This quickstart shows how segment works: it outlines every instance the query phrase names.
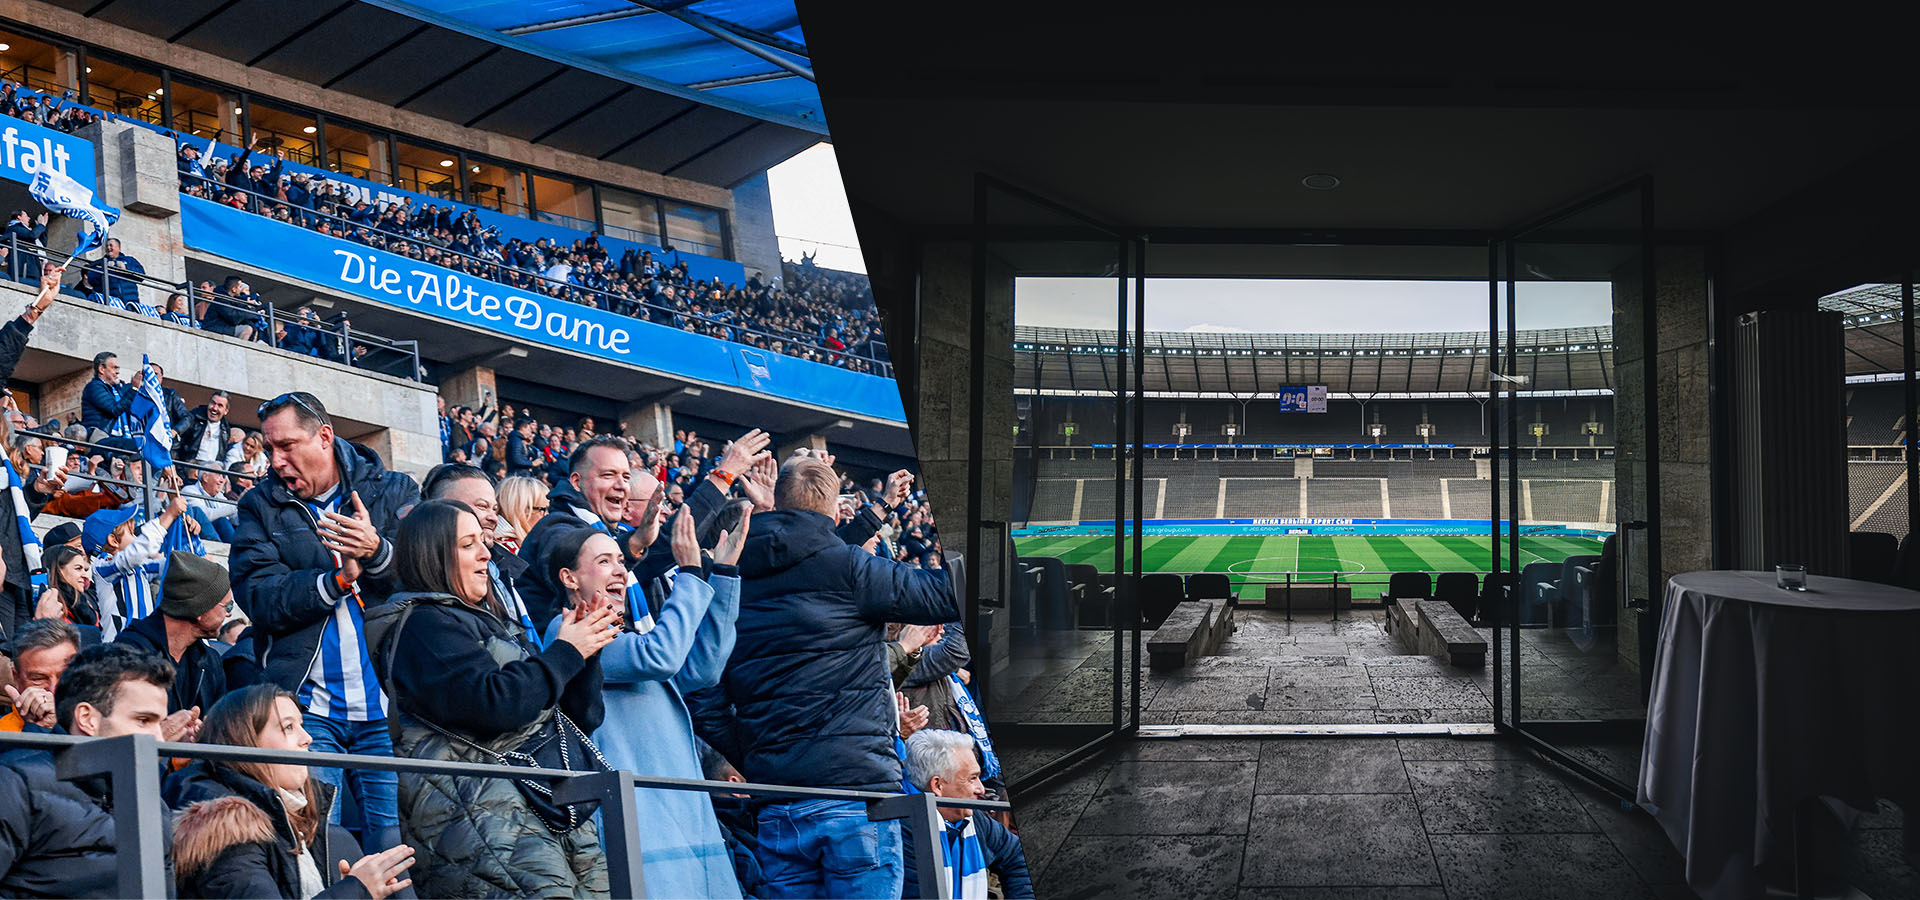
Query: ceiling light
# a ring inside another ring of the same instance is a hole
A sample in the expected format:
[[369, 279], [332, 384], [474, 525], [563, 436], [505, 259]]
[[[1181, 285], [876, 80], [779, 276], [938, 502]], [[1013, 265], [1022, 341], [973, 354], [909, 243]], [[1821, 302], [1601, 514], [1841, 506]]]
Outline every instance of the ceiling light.
[[164, 95], [164, 88], [156, 88], [154, 93], [157, 95]]
[[10, 45], [5, 43], [0, 43], [0, 52], [5, 52], [11, 49]]
[[451, 159], [444, 159], [439, 162], [440, 167], [451, 167], [456, 163]]
[[85, 74], [91, 74], [93, 70], [89, 65], [85, 69]]
[[244, 111], [241, 107], [235, 106], [233, 110], [234, 115], [239, 116], [244, 115]]
[[313, 134], [317, 132], [316, 126], [309, 125], [302, 128], [304, 134]]
[[1308, 189], [1325, 191], [1337, 188], [1341, 183], [1340, 179], [1335, 175], [1323, 173], [1308, 174], [1301, 179], [1301, 184]]
[[477, 173], [481, 172], [481, 166], [475, 165], [470, 167], [470, 171], [473, 173]]

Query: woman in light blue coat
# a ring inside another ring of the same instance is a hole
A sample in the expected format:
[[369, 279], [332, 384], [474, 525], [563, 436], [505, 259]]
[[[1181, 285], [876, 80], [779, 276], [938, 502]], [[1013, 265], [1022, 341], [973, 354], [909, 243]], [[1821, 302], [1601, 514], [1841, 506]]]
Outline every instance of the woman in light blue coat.
[[[672, 545], [678, 569], [669, 595], [647, 632], [628, 630], [603, 649], [605, 720], [592, 737], [611, 766], [644, 776], [698, 779], [704, 777], [684, 694], [718, 683], [734, 645], [740, 583], [735, 566], [749, 524], [745, 516], [733, 533], [721, 532], [705, 574], [690, 514], [674, 519]], [[657, 897], [741, 898], [731, 856], [706, 793], [642, 788], [636, 790], [643, 871], [648, 894]], [[628, 605], [645, 602], [639, 587], [627, 590], [630, 579], [615, 541], [601, 532], [583, 529], [560, 540], [553, 552], [553, 580], [576, 604], [601, 592]], [[627, 621], [645, 621], [634, 609]]]

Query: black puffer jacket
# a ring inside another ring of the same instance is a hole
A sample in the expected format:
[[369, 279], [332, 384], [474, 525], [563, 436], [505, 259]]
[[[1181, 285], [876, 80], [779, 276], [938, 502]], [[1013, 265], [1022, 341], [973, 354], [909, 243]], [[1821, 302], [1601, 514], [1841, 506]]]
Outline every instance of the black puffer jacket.
[[[242, 772], [202, 761], [169, 775], [162, 794], [173, 808], [178, 809], [172, 845], [177, 886], [181, 898], [301, 898], [295, 836], [278, 793]], [[307, 849], [328, 888], [316, 896], [328, 898], [363, 898], [371, 896], [359, 879], [339, 876], [338, 860], [357, 861], [359, 848], [339, 825], [319, 827]], [[330, 812], [336, 791], [331, 785], [315, 782], [317, 803]]]
[[173, 451], [175, 460], [192, 462], [204, 437], [206, 428], [211, 425], [223, 431], [219, 438], [219, 458], [215, 462], [222, 462], [233, 445], [224, 432], [233, 427], [224, 419], [218, 423], [210, 423], [208, 407], [202, 404], [180, 418]]
[[[708, 708], [700, 715], [701, 736], [725, 752], [730, 744], [748, 781], [878, 791], [898, 791], [902, 771], [894, 752], [895, 702], [884, 650], [886, 623], [941, 624], [959, 620], [960, 609], [944, 571], [922, 570], [880, 558], [839, 538], [829, 517], [810, 511], [780, 510], [755, 517], [740, 561], [742, 592], [736, 644], [722, 682], [731, 715]], [[710, 727], [732, 718], [738, 726], [716, 734]]]
[[77, 783], [56, 779], [53, 755], [43, 750], [19, 750], [0, 755], [0, 896], [67, 898], [116, 896], [117, 880], [114, 818], [104, 805], [104, 789], [96, 794], [90, 781], [85, 789]]
[[[318, 650], [323, 630], [339, 599], [329, 594], [334, 566], [332, 555], [319, 540], [313, 515], [276, 474], [268, 476], [240, 499], [230, 565], [234, 598], [252, 621], [256, 651], [269, 681], [295, 691], [304, 681]], [[358, 493], [377, 531], [388, 541], [378, 558], [368, 562], [357, 587], [368, 604], [379, 603], [398, 586], [389, 569], [393, 552], [390, 541], [402, 514], [419, 500], [419, 486], [409, 475], [386, 470], [375, 452], [336, 437], [333, 450], [342, 475], [341, 490]], [[341, 507], [351, 511], [350, 501]]]

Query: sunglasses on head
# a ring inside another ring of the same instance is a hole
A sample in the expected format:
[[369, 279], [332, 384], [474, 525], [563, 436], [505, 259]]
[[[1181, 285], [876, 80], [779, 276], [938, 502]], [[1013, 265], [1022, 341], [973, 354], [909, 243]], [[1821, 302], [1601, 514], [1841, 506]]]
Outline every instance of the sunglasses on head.
[[327, 417], [320, 413], [308, 399], [309, 395], [304, 392], [288, 392], [262, 403], [257, 409], [257, 418], [263, 423], [271, 415], [289, 406], [297, 406], [312, 418], [326, 421]]

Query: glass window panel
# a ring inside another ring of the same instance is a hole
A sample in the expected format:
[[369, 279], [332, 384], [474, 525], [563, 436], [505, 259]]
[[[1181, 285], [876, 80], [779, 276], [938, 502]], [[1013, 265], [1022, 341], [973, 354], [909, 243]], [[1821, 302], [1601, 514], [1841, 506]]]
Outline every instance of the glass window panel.
[[532, 179], [538, 219], [584, 230], [594, 230], [597, 226], [594, 217], [592, 193], [587, 184], [535, 174]]
[[89, 101], [94, 107], [157, 125], [162, 123], [162, 83], [158, 73], [109, 59], [96, 56], [89, 59], [86, 73]]
[[666, 238], [675, 248], [708, 256], [724, 256], [721, 212], [717, 210], [666, 200], [665, 207]]
[[59, 94], [71, 86], [68, 82], [71, 73], [62, 73], [64, 51], [53, 45], [0, 29], [0, 77], [9, 82], [23, 84], [35, 90]]
[[659, 231], [658, 202], [654, 197], [603, 187], [600, 192], [602, 220], [607, 234], [612, 237], [656, 245], [661, 243]]
[[255, 100], [250, 107], [252, 133], [263, 149], [280, 151], [286, 159], [309, 165], [319, 165], [317, 118], [313, 115], [275, 107]]
[[[384, 145], [367, 132], [355, 127], [328, 120], [323, 127], [326, 139], [327, 157], [326, 165], [330, 170], [369, 180], [386, 181], [383, 151], [378, 148]], [[376, 160], [382, 160], [376, 167]]]
[[202, 138], [213, 138], [227, 145], [240, 145], [243, 141], [239, 130], [238, 96], [175, 78], [172, 83], [172, 129]]
[[401, 188], [449, 200], [459, 200], [463, 197], [457, 154], [452, 151], [429, 148], [400, 141], [395, 144], [396, 169], [394, 183]]
[[475, 205], [519, 216], [529, 216], [524, 171], [502, 165], [493, 161], [470, 157], [467, 177], [470, 200]]

